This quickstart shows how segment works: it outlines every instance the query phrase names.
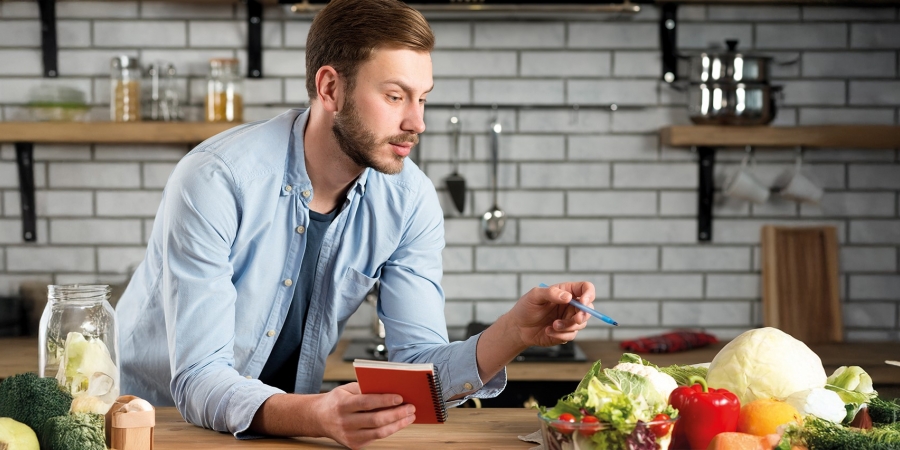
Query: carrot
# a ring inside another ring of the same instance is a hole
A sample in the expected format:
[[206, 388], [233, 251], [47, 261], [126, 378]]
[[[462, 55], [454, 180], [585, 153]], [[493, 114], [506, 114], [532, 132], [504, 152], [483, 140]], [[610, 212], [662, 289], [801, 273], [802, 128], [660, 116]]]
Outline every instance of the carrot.
[[768, 437], [752, 435], [747, 433], [735, 432], [724, 432], [715, 436], [708, 446], [706, 450], [772, 450]]

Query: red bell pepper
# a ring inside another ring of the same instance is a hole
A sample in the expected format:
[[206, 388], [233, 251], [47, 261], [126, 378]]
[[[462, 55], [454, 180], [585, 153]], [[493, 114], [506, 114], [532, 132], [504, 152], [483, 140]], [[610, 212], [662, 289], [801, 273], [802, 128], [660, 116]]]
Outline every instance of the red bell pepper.
[[670, 405], [679, 411], [679, 418], [675, 425], [671, 450], [695, 449], [705, 450], [715, 435], [724, 432], [732, 432], [736, 431], [741, 405], [736, 395], [725, 389], [709, 389], [703, 377], [691, 376], [688, 381], [693, 385], [679, 387], [672, 391], [669, 400]]

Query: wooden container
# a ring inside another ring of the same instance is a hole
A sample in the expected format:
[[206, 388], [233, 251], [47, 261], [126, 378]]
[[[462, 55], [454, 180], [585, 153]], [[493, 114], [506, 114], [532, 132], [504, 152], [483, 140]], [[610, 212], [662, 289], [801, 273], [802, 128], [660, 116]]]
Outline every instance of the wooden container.
[[106, 415], [106, 436], [108, 447], [112, 450], [153, 450], [154, 444], [155, 410], [146, 401], [134, 396], [126, 395], [118, 398]]

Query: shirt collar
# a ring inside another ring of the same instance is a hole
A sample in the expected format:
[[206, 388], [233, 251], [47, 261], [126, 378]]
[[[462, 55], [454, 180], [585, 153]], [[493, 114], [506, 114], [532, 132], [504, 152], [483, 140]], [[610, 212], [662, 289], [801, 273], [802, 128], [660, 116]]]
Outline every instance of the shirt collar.
[[[304, 135], [310, 112], [308, 108], [297, 116], [293, 123], [290, 142], [287, 156], [285, 172], [282, 185], [281, 195], [301, 195], [301, 199], [307, 204], [312, 199], [314, 192], [305, 164]], [[369, 174], [372, 169], [366, 168], [357, 179], [355, 185], [348, 193], [348, 199], [351, 192], [355, 191], [360, 195], [364, 195]], [[302, 195], [307, 191], [310, 195]]]

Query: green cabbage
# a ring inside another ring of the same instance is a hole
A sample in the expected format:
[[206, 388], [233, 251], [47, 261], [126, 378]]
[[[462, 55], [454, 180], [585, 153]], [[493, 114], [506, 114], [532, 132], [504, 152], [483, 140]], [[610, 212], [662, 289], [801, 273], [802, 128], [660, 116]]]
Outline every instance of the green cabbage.
[[820, 358], [802, 342], [775, 328], [768, 327], [748, 331], [740, 335], [720, 350], [711, 363], [708, 371], [707, 380], [709, 387], [727, 389], [736, 395], [743, 405], [761, 398], [774, 398], [778, 400], [784, 400], [792, 394], [805, 390], [825, 387], [827, 378]]

